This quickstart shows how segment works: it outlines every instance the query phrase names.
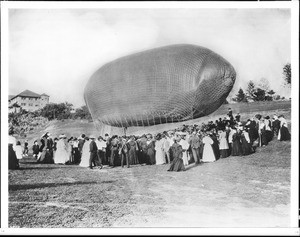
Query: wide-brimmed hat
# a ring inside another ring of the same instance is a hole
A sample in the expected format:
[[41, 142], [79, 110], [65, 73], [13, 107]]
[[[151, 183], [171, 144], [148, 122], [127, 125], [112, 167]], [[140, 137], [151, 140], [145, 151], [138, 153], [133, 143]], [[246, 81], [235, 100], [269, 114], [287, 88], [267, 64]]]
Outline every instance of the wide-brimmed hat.
[[63, 134], [59, 135], [59, 138], [64, 138], [65, 136], [66, 135]]
[[97, 137], [94, 135], [90, 135], [89, 138], [91, 139], [95, 139]]
[[41, 138], [48, 137], [51, 135], [49, 132], [44, 133], [41, 137]]

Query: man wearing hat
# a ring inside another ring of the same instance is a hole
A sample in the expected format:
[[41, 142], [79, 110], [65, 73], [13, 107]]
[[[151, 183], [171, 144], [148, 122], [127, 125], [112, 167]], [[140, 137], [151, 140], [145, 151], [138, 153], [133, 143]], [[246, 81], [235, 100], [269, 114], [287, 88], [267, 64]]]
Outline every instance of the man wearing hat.
[[197, 133], [195, 129], [189, 139], [189, 143], [191, 147], [193, 156], [195, 161], [195, 164], [199, 164], [202, 157], [200, 157], [200, 150], [201, 142], [199, 136], [198, 137]]
[[168, 137], [167, 135], [166, 140], [163, 147], [164, 147], [164, 150], [166, 154], [167, 160], [168, 163], [170, 164], [172, 160], [172, 158], [170, 154], [170, 148], [174, 143], [174, 132], [171, 130], [167, 133]]
[[96, 139], [96, 143], [98, 150], [98, 156], [101, 163], [101, 165], [106, 164], [106, 153], [105, 155], [107, 145], [106, 140], [105, 142], [102, 136], [99, 136], [97, 140]]
[[[93, 169], [93, 162], [95, 166], [99, 165], [99, 161], [97, 151], [98, 153], [98, 150], [95, 140], [96, 137], [94, 135], [90, 135], [89, 137], [91, 140], [89, 148], [90, 148], [90, 152], [89, 167], [91, 169]], [[102, 169], [102, 165], [100, 163], [100, 165]]]

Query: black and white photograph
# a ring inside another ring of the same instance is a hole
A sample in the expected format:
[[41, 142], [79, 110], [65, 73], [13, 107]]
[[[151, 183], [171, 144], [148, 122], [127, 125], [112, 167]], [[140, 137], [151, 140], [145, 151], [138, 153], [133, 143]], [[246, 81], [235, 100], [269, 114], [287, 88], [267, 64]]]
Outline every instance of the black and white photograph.
[[182, 2], [27, 2], [1, 2], [1, 234], [31, 233], [48, 234], [169, 234], [247, 235], [252, 234], [299, 235], [299, 6], [299, 2]]

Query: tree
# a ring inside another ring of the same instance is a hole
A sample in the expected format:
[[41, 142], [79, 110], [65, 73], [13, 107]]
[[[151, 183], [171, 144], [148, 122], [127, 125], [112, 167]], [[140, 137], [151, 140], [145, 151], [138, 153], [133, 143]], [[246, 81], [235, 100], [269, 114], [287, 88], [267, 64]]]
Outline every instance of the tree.
[[273, 99], [276, 100], [280, 100], [281, 99], [280, 95], [274, 95]]
[[287, 86], [290, 86], [291, 84], [291, 65], [292, 64], [288, 63], [283, 67], [283, 73], [285, 82]]
[[40, 115], [49, 119], [50, 120], [56, 119], [60, 120], [63, 119], [67, 119], [71, 117], [72, 104], [66, 102], [64, 103], [57, 104], [55, 103], [51, 103], [42, 108], [40, 112]]
[[255, 87], [256, 87], [253, 81], [251, 79], [248, 83], [246, 91], [247, 96], [247, 100], [248, 99], [254, 100], [255, 94], [254, 95], [255, 91]]
[[92, 118], [87, 106], [83, 106], [81, 107], [76, 109], [75, 112], [74, 117], [77, 118], [91, 120]]
[[270, 90], [270, 86], [269, 81], [265, 78], [261, 78], [257, 87], [263, 90], [268, 91]]
[[268, 92], [267, 90], [267, 95], [265, 96], [265, 100], [268, 101], [273, 101], [273, 99], [275, 92], [273, 90], [269, 90]]
[[238, 92], [238, 95], [237, 93], [235, 98], [233, 98], [234, 101], [239, 102], [247, 102], [247, 99], [245, 94], [242, 88], [240, 88]]
[[265, 101], [266, 91], [260, 88], [257, 88], [254, 93], [254, 101]]

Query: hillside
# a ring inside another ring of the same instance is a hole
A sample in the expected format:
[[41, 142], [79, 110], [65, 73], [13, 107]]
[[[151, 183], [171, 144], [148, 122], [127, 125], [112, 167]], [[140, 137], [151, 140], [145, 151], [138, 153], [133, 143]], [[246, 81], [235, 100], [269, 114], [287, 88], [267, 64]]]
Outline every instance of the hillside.
[[[245, 120], [253, 116], [258, 113], [262, 114], [264, 116], [268, 115], [271, 116], [274, 114], [284, 114], [289, 123], [290, 122], [291, 116], [291, 101], [274, 101], [270, 102], [248, 103], [243, 103], [229, 104], [223, 105], [216, 111], [210, 115], [200, 118], [188, 121], [178, 123], [164, 124], [148, 127], [136, 127], [128, 128], [127, 134], [137, 134], [137, 135], [150, 132], [151, 133], [161, 132], [167, 130], [173, 129], [183, 124], [193, 124], [205, 122], [218, 119], [219, 117], [223, 117], [227, 114], [228, 108], [232, 109], [234, 114], [239, 112], [241, 115], [241, 120]], [[67, 137], [74, 136], [78, 136], [83, 133], [87, 135], [93, 134], [98, 135], [104, 135], [99, 131], [95, 128], [94, 123], [86, 120], [55, 120], [49, 122], [44, 126], [29, 132], [27, 135], [26, 139], [28, 139], [30, 144], [32, 144], [34, 140], [38, 138], [42, 135], [47, 131], [51, 133], [53, 137], [55, 137], [63, 133], [67, 135]], [[123, 134], [123, 129], [114, 129], [116, 130], [107, 131], [111, 134]], [[21, 141], [25, 138], [19, 138]]]

